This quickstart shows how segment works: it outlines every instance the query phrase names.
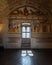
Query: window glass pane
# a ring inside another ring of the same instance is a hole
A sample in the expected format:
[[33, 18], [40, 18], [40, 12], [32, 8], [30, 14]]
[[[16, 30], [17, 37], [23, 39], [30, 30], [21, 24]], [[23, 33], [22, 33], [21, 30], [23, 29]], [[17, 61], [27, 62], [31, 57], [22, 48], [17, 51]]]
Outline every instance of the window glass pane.
[[22, 38], [25, 38], [26, 37], [26, 33], [22, 33]]
[[30, 32], [30, 27], [27, 27], [26, 32]]
[[26, 33], [26, 38], [30, 38], [30, 33]]
[[25, 32], [25, 27], [22, 27], [22, 32]]

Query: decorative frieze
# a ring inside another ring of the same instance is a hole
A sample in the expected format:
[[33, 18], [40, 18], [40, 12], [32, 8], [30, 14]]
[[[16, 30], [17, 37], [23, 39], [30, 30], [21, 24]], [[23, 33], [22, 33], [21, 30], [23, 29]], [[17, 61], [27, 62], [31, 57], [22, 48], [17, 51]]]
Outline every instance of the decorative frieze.
[[35, 26], [35, 24], [33, 25], [34, 29], [34, 33], [51, 33], [52, 31], [52, 25], [51, 27], [52, 24], [44, 23], [45, 24], [40, 23], [39, 25], [38, 22]]

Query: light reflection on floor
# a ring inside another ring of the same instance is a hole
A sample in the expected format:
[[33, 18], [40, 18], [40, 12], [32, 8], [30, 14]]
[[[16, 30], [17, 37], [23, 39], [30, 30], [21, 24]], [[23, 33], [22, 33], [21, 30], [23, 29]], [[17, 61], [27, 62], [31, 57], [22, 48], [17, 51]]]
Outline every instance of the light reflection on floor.
[[30, 57], [34, 56], [34, 55], [31, 50], [22, 50], [21, 53], [21, 61], [22, 65], [32, 65], [32, 58]]
[[22, 64], [23, 65], [32, 65], [31, 62], [32, 58], [31, 60], [30, 56], [26, 56], [21, 58]]
[[31, 50], [23, 50], [22, 49], [21, 56], [33, 56], [33, 54]]
[[21, 56], [26, 56], [27, 54], [26, 55], [26, 50], [22, 50], [21, 52]]
[[33, 56], [33, 52], [31, 50], [27, 50], [27, 54], [30, 56]]

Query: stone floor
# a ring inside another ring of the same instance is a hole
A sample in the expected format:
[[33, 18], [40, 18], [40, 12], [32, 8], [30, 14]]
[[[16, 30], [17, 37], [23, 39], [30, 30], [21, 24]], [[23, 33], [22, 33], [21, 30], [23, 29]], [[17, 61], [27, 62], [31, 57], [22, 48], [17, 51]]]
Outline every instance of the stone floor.
[[26, 55], [28, 56], [22, 57], [21, 55], [21, 51], [23, 50], [16, 50], [12, 49], [14, 50], [0, 50], [0, 65], [52, 65], [52, 50], [50, 49], [44, 50], [46, 49], [42, 50], [44, 49], [36, 50], [32, 50], [32, 51], [34, 55], [35, 56], [31, 56], [33, 57]]

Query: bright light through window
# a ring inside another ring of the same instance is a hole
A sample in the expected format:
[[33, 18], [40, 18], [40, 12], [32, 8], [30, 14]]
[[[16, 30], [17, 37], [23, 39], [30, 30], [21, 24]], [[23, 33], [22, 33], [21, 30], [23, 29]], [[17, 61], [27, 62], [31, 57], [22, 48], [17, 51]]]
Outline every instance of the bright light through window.
[[22, 38], [30, 38], [31, 36], [31, 34], [30, 27], [26, 26], [28, 27], [23, 26], [22, 29]]
[[30, 38], [30, 33], [26, 33], [27, 36], [25, 37]]
[[27, 32], [30, 32], [30, 27], [27, 27]]
[[26, 38], [26, 33], [22, 33], [22, 38]]
[[25, 32], [26, 31], [25, 27], [22, 27], [22, 32]]

